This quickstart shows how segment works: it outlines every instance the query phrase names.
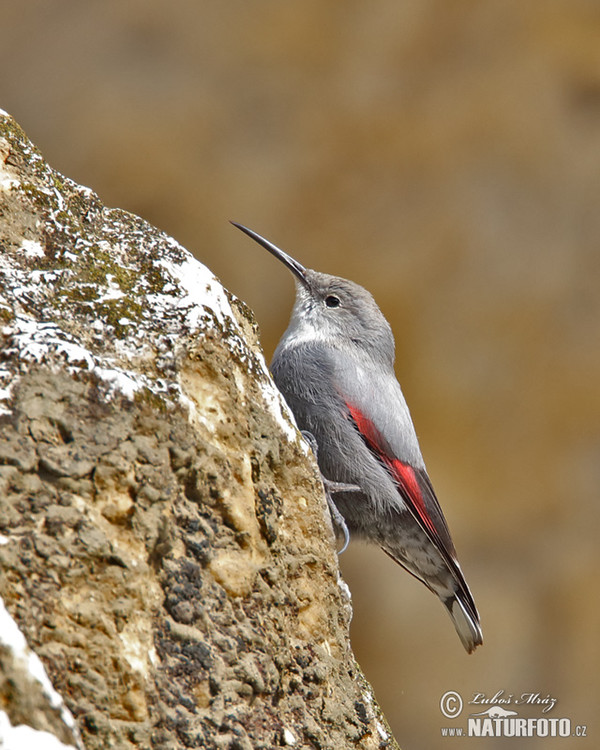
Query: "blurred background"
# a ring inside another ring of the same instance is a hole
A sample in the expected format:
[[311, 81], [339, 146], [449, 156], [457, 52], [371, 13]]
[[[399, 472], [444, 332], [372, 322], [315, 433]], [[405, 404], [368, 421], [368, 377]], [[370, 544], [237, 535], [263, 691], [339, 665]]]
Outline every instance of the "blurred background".
[[[600, 3], [596, 0], [382, 0], [347, 3], [248, 1], [68, 0], [4, 0], [0, 28], [0, 106], [12, 114], [56, 169], [97, 191], [104, 202], [139, 214], [187, 246], [255, 311], [268, 359], [286, 325], [293, 298], [292, 278], [274, 259], [228, 224], [230, 218], [248, 224], [309, 266], [356, 280], [373, 292], [397, 337], [397, 372], [412, 411], [426, 461], [482, 617], [485, 644], [467, 657], [440, 602], [377, 549], [354, 544], [340, 559], [355, 602], [352, 638], [355, 652], [403, 749], [457, 746], [441, 734], [442, 727], [466, 726], [466, 716], [487, 706], [468, 706], [474, 693], [553, 696], [557, 707], [544, 715], [538, 706], [517, 706], [520, 716], [570, 717], [573, 725], [587, 724], [588, 739], [514, 740], [519, 747], [597, 747], [600, 688], [599, 514], [600, 460]], [[451, 721], [440, 713], [440, 698], [448, 689], [460, 692], [466, 704], [461, 718]], [[508, 747], [509, 741], [488, 739], [469, 741], [479, 748]]]

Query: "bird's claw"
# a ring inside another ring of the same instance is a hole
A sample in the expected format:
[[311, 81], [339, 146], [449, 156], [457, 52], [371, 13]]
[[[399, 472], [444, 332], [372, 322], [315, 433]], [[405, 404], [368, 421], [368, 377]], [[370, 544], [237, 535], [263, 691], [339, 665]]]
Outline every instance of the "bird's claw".
[[[326, 497], [333, 523], [342, 533], [344, 537], [344, 544], [337, 554], [340, 555], [347, 549], [350, 541], [350, 534], [344, 518], [333, 500], [332, 495], [339, 492], [360, 492], [361, 488], [357, 485], [334, 481], [327, 479], [321, 472], [321, 477], [325, 492]], [[316, 459], [318, 458], [318, 444], [313, 434], [308, 431], [301, 431], [302, 436], [308, 443]]]
[[350, 540], [350, 534], [347, 525], [343, 516], [335, 504], [327, 487], [326, 481], [324, 481], [325, 493], [333, 523], [341, 530], [344, 538], [344, 543], [342, 547], [338, 552], [340, 556], [348, 547]]
[[308, 444], [316, 458], [318, 454], [318, 447], [316, 439], [310, 431], [306, 430], [301, 430], [300, 433], [304, 439]]

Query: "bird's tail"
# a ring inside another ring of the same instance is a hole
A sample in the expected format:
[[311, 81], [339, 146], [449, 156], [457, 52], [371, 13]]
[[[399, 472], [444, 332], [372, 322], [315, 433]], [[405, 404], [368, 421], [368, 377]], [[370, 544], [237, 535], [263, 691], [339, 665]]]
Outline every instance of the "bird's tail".
[[476, 647], [483, 643], [483, 637], [478, 615], [476, 611], [469, 601], [463, 601], [460, 590], [454, 595], [442, 600], [449, 613], [459, 637], [464, 647], [468, 653], [472, 653]]
[[448, 555], [445, 561], [445, 567], [441, 567], [436, 576], [430, 575], [426, 576], [411, 562], [407, 558], [406, 553], [399, 554], [396, 547], [393, 552], [386, 546], [381, 547], [392, 559], [403, 567], [412, 575], [423, 583], [431, 591], [437, 595], [448, 611], [453, 622], [458, 635], [464, 647], [468, 653], [472, 653], [476, 647], [483, 643], [483, 638], [480, 620], [473, 598], [456, 559]]

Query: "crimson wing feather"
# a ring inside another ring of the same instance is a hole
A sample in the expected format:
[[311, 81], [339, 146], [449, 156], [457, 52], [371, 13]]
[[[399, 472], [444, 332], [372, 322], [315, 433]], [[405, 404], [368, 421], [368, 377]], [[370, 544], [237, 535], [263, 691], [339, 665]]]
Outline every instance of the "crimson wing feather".
[[476, 609], [457, 562], [455, 549], [444, 517], [427, 473], [424, 469], [416, 468], [394, 456], [387, 442], [375, 425], [355, 404], [345, 402], [351, 417], [357, 429], [374, 455], [380, 460], [394, 481], [409, 511], [448, 565], [460, 587], [464, 590], [465, 597], [475, 613]]
[[410, 511], [431, 540], [445, 557], [444, 550], [452, 557], [455, 552], [444, 517], [430, 482], [425, 471], [413, 467], [395, 456], [388, 443], [375, 425], [356, 405], [346, 402], [351, 417], [361, 435], [370, 449], [385, 467], [397, 486]]

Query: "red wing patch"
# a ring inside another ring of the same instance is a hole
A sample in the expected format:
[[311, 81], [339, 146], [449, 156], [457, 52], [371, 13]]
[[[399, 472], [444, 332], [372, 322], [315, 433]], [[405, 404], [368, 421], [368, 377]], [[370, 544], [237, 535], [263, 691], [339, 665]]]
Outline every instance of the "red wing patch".
[[411, 513], [443, 557], [453, 574], [462, 596], [462, 602], [467, 608], [474, 622], [478, 623], [479, 619], [474, 602], [456, 560], [454, 547], [442, 513], [425, 470], [416, 470], [408, 464], [394, 457], [385, 439], [374, 424], [355, 406], [347, 402], [345, 403], [358, 430], [373, 454], [379, 458], [396, 484]]
[[379, 431], [372, 422], [355, 406], [345, 402], [359, 431], [371, 449], [382, 461], [401, 490], [403, 495], [424, 525], [434, 538], [440, 538], [427, 511], [420, 486], [414, 470], [410, 465], [388, 455], [383, 447], [385, 443]]
[[366, 440], [372, 450], [375, 450], [378, 454], [381, 452], [379, 446], [381, 439], [381, 435], [371, 420], [364, 416], [358, 408], [347, 402], [345, 402], [355, 423], [360, 433]]
[[427, 512], [421, 490], [413, 468], [397, 459], [392, 460], [382, 457], [384, 461], [388, 466], [393, 477], [408, 498], [412, 501], [413, 505], [421, 520], [433, 535], [437, 538], [437, 531], [434, 526], [432, 521]]

